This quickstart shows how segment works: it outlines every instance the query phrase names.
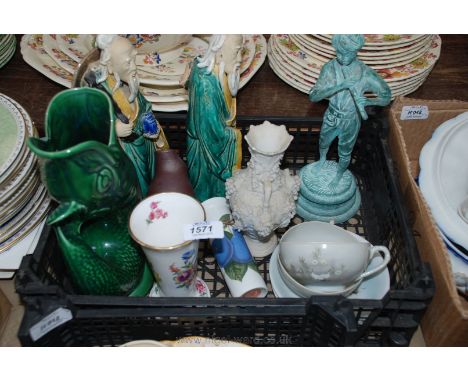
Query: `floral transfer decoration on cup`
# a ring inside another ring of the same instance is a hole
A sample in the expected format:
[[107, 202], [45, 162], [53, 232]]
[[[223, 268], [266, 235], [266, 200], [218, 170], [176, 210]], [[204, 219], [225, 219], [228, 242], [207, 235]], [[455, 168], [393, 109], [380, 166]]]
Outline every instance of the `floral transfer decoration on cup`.
[[195, 253], [194, 249], [186, 252], [182, 256], [182, 260], [184, 261], [184, 265], [180, 268], [173, 263], [169, 268], [173, 275], [173, 280], [177, 286], [177, 288], [189, 288], [193, 284], [193, 280], [196, 275], [196, 262], [194, 262], [194, 257]]
[[196, 289], [198, 294], [202, 297], [206, 296], [209, 297], [209, 290], [207, 289], [207, 285], [202, 281], [203, 280], [197, 279], [195, 283], [195, 287]]
[[168, 212], [160, 208], [159, 205], [161, 202], [156, 201], [152, 201], [150, 205], [151, 210], [146, 220], [148, 224], [152, 224], [155, 219], [157, 220], [162, 218], [163, 219], [167, 218], [168, 214]]

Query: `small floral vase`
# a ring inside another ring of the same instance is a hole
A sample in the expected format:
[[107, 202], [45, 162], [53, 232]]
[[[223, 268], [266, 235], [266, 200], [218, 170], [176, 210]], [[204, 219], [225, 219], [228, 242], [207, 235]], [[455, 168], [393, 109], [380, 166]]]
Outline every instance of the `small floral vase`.
[[200, 295], [196, 285], [197, 277], [197, 261], [199, 240], [184, 240], [184, 225], [205, 221], [205, 212], [201, 204], [195, 199], [185, 194], [169, 192], [152, 195], [140, 202], [132, 212], [129, 222], [129, 230], [133, 239], [140, 244], [153, 271], [154, 277], [159, 287], [162, 297], [196, 297]]

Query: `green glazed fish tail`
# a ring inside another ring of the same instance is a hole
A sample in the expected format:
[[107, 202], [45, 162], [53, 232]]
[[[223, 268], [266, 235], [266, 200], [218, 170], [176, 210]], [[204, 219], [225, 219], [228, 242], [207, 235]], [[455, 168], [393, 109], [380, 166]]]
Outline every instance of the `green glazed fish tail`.
[[63, 250], [65, 262], [69, 270], [73, 275], [73, 284], [84, 294], [109, 295], [124, 295], [136, 287], [137, 281], [142, 272], [141, 267], [133, 268], [132, 272], [127, 272], [116, 264], [112, 264], [110, 259], [107, 260], [98, 256], [88, 244], [75, 233], [77, 224], [76, 222], [63, 227], [55, 227], [57, 237], [59, 245]]

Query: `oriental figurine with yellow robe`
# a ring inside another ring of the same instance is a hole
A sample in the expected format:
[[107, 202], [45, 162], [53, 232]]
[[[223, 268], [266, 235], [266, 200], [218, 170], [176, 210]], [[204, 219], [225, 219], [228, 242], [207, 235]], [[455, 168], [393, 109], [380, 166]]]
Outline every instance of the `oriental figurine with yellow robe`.
[[116, 116], [116, 131], [121, 146], [132, 162], [136, 172], [142, 194], [146, 196], [149, 184], [155, 176], [156, 160], [156, 148], [168, 148], [164, 134], [153, 114], [151, 105], [139, 91], [139, 82], [135, 60], [137, 51], [127, 39], [116, 35], [97, 35], [96, 43], [100, 51], [100, 59], [98, 65], [92, 68], [84, 77], [87, 85], [102, 90], [110, 96]]

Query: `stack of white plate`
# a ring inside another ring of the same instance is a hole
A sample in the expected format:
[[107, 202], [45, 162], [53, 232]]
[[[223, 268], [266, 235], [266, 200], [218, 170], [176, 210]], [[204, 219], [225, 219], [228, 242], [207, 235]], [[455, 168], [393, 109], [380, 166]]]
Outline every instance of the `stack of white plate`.
[[[364, 35], [366, 40], [364, 47], [358, 53], [358, 58], [376, 71], [388, 84], [392, 92], [392, 99], [398, 96], [406, 95], [416, 90], [424, 82], [440, 56], [441, 40], [438, 35]], [[284, 81], [295, 88], [308, 94], [318, 78], [321, 69], [323, 64], [336, 57], [335, 48], [331, 45], [332, 35], [292, 35], [283, 34], [271, 36], [268, 46], [269, 63], [273, 71]]]
[[2, 68], [6, 63], [10, 61], [14, 54], [16, 49], [16, 41], [15, 36], [10, 34], [2, 35], [0, 33], [0, 68]]
[[468, 293], [468, 211], [459, 208], [468, 197], [468, 153], [466, 149], [468, 140], [468, 112], [445, 122], [436, 129], [431, 139], [424, 145], [419, 158], [420, 167], [419, 184], [422, 192], [430, 208], [434, 218], [439, 228], [452, 260], [452, 268], [458, 288], [464, 293]]
[[26, 253], [49, 209], [50, 200], [44, 186], [41, 182], [36, 157], [29, 149], [26, 144], [29, 136], [38, 136], [30, 117], [21, 105], [5, 95], [0, 94], [0, 129], [3, 137], [0, 141], [0, 276], [4, 276], [1, 272], [15, 270], [21, 259]]
[[[204, 53], [208, 46], [209, 35], [197, 37], [190, 35], [125, 35], [139, 51], [136, 59], [141, 86], [140, 90], [153, 105], [153, 110], [163, 112], [174, 112], [188, 110], [188, 98], [187, 91], [179, 85], [179, 81], [187, 66], [196, 56]], [[27, 63], [55, 82], [69, 88], [78, 64], [94, 46], [95, 35], [81, 35], [77, 34], [57, 35], [47, 35], [24, 35], [21, 42], [21, 52], [24, 59]], [[244, 87], [262, 65], [266, 57], [267, 51], [265, 38], [261, 35], [244, 35], [244, 42], [242, 57], [240, 87]]]

